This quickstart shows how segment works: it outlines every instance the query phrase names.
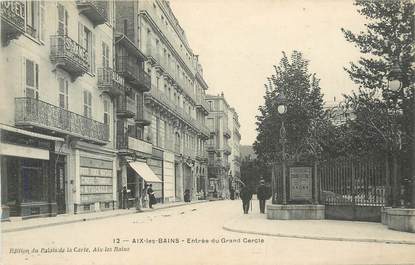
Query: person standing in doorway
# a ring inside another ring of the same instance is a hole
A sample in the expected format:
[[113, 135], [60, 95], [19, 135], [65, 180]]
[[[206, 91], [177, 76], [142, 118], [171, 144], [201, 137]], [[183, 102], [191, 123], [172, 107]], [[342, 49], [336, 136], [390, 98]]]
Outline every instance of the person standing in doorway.
[[142, 202], [142, 206], [143, 208], [147, 208], [148, 206], [148, 204], [147, 204], [149, 200], [148, 197], [148, 189], [149, 185], [147, 184], [145, 184], [142, 192], [142, 199], [141, 197]]
[[156, 200], [153, 189], [152, 188], [152, 184], [150, 184], [148, 190], [147, 189], [147, 193], [149, 196], [149, 208], [153, 209], [153, 205], [156, 204]]
[[129, 210], [128, 199], [128, 191], [126, 186], [124, 186], [122, 192], [122, 208], [124, 209], [128, 208]]
[[265, 212], [265, 203], [268, 195], [267, 193], [267, 189], [265, 185], [265, 181], [261, 179], [260, 184], [257, 188], [257, 197], [259, 201], [260, 213], [264, 214]]
[[243, 208], [244, 214], [248, 214], [249, 209], [249, 205], [250, 201], [252, 198], [252, 194], [250, 190], [247, 186], [243, 186], [240, 192], [240, 196], [242, 200], [243, 204]]

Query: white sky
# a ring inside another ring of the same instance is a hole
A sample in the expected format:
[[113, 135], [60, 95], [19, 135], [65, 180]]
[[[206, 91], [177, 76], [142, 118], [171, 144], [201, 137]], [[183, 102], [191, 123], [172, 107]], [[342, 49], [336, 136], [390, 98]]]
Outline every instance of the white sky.
[[204, 69], [204, 76], [209, 86], [208, 94], [217, 94], [223, 91], [229, 104], [235, 108], [239, 114], [242, 138], [241, 143], [251, 145], [256, 139], [256, 120], [255, 115], [259, 114], [258, 107], [263, 103], [264, 87], [267, 77], [273, 73], [273, 64], [277, 64], [280, 60], [282, 51], [289, 53], [295, 49], [303, 52], [306, 58], [310, 60], [310, 71], [316, 72], [321, 81], [321, 85], [326, 101], [332, 101], [335, 95], [339, 101], [342, 94], [348, 93], [357, 87], [349, 78], [343, 67], [348, 66], [348, 62], [357, 60], [359, 56], [359, 50], [345, 40], [341, 31], [341, 27], [357, 32], [363, 29], [364, 18], [358, 14], [352, 0], [315, 0], [311, 1], [291, 0], [171, 0], [171, 6], [182, 27], [185, 31], [191, 47], [195, 54], [199, 54], [199, 58]]

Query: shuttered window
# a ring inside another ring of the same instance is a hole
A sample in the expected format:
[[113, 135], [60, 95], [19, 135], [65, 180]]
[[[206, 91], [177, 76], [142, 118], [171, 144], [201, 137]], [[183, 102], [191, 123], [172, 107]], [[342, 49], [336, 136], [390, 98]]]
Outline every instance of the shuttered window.
[[92, 95], [90, 91], [84, 90], [84, 116], [90, 118], [92, 118]]
[[58, 3], [58, 35], [62, 35], [66, 36], [68, 33], [68, 13], [64, 6], [60, 3]]
[[88, 54], [89, 66], [89, 73], [94, 74], [95, 74], [96, 69], [95, 60], [95, 35], [85, 26], [81, 23], [79, 21], [78, 26], [78, 40], [80, 45], [87, 50]]
[[69, 81], [64, 78], [58, 78], [59, 88], [59, 107], [63, 108], [64, 109], [68, 109], [68, 91]]
[[25, 89], [25, 93], [26, 97], [34, 98], [38, 99], [39, 97], [39, 66], [35, 62], [28, 59], [24, 59], [25, 77], [24, 76]]

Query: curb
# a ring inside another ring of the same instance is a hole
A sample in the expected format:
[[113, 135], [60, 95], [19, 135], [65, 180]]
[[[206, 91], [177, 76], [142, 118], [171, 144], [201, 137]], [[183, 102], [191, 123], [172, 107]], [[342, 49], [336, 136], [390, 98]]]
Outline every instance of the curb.
[[[170, 205], [164, 207], [151, 210], [142, 211], [142, 210], [133, 211], [122, 213], [118, 213], [116, 214], [103, 216], [87, 217], [77, 219], [51, 223], [44, 224], [40, 224], [24, 227], [13, 228], [7, 229], [1, 229], [1, 233], [5, 233], [21, 231], [47, 227], [53, 226], [57, 226], [61, 225], [74, 223], [81, 222], [91, 221], [109, 218], [122, 216], [135, 214], [140, 213], [151, 212], [159, 210], [167, 209], [172, 208], [184, 206], [196, 204], [206, 203], [211, 201], [202, 200], [204, 201], [199, 201], [190, 203], [186, 203]], [[50, 218], [52, 217], [47, 217]]]
[[237, 229], [224, 225], [221, 229], [232, 232], [250, 234], [267, 236], [276, 237], [294, 238], [301, 239], [322, 240], [329, 241], [335, 241], [352, 242], [373, 243], [396, 244], [415, 245], [415, 241], [399, 240], [385, 240], [379, 239], [361, 238], [344, 238], [338, 237], [316, 236], [311, 236], [291, 234], [277, 233], [271, 233], [261, 232], [246, 230]]

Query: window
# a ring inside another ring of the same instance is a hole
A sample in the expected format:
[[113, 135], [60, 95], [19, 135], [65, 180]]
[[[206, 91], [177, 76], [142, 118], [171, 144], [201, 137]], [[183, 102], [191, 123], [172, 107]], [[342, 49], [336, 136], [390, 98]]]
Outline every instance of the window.
[[44, 41], [45, 35], [45, 31], [44, 33], [45, 28], [44, 24], [45, 20], [45, 1], [41, 0], [43, 1], [27, 1], [26, 8], [26, 29], [27, 33], [33, 37], [42, 41]]
[[64, 6], [60, 3], [58, 3], [58, 35], [62, 35], [64, 36], [68, 35], [68, 13]]
[[38, 99], [39, 97], [39, 66], [35, 62], [28, 59], [24, 59], [25, 69], [25, 93], [26, 97], [28, 97]]
[[85, 26], [83, 24], [79, 23], [78, 32], [78, 37], [80, 45], [87, 50], [89, 58], [89, 73], [94, 74], [95, 72], [95, 37], [93, 33]]
[[104, 124], [110, 124], [110, 102], [107, 100], [102, 101], [104, 102]]
[[68, 109], [68, 84], [69, 84], [68, 80], [67, 80], [63, 78], [58, 78], [59, 88], [59, 107], [63, 109]]
[[86, 90], [84, 90], [84, 116], [90, 118], [92, 118], [92, 93]]
[[209, 109], [211, 111], [215, 110], [214, 109], [213, 106], [213, 102], [212, 101], [208, 101]]
[[102, 42], [102, 64], [103, 68], [109, 68], [110, 64], [110, 63], [109, 46], [104, 42]]

